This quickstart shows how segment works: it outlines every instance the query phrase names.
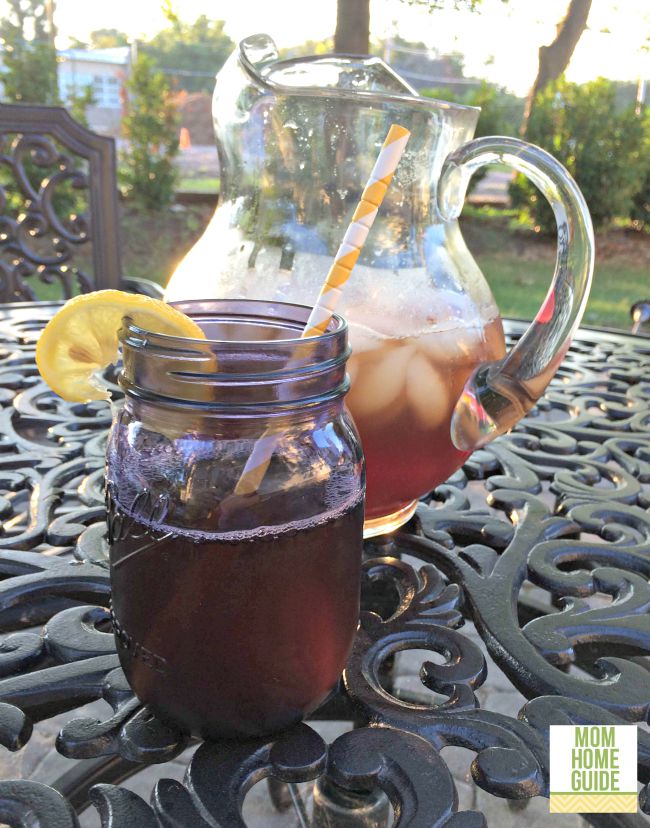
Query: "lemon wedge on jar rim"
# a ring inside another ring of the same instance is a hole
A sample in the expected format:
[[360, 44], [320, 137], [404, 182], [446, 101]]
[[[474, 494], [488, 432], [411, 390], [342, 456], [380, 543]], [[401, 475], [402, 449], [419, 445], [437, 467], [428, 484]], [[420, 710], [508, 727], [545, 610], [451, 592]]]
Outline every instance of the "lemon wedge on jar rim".
[[177, 336], [205, 339], [205, 334], [193, 320], [164, 302], [144, 295], [132, 294], [117, 290], [103, 290], [77, 296], [67, 301], [43, 329], [36, 346], [36, 363], [41, 376], [50, 388], [67, 401], [74, 402], [108, 399], [108, 394], [95, 376], [118, 358], [118, 333], [124, 317], [128, 317], [139, 327], [153, 332]]

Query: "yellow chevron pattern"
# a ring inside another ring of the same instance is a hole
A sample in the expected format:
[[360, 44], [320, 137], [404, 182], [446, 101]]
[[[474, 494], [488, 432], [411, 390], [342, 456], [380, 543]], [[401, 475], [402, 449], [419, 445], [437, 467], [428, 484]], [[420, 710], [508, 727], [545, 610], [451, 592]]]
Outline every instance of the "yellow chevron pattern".
[[550, 813], [636, 813], [638, 808], [638, 798], [636, 793], [625, 793], [621, 794], [550, 794]]
[[390, 128], [350, 224], [347, 229], [338, 252], [315, 304], [302, 336], [304, 338], [322, 333], [328, 327], [323, 317], [323, 310], [331, 318], [340, 294], [330, 293], [330, 287], [343, 288], [355, 265], [362, 246], [373, 223], [410, 136], [409, 130], [394, 123]]

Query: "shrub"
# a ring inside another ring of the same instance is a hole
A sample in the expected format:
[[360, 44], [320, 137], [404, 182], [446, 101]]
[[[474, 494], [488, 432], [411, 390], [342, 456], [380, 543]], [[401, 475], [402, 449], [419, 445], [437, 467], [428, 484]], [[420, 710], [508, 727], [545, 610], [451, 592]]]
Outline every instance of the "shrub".
[[[463, 94], [459, 94], [448, 88], [444, 87], [422, 91], [422, 95], [461, 104], [480, 107], [481, 111], [475, 132], [475, 138], [493, 135], [516, 135], [520, 121], [523, 116], [524, 100], [500, 88], [482, 81], [479, 86], [467, 91]], [[487, 169], [483, 168], [474, 173], [470, 181], [469, 192], [472, 192], [479, 182], [487, 173]]]
[[476, 138], [491, 135], [517, 135], [519, 124], [523, 116], [524, 106], [524, 99], [516, 96], [499, 87], [494, 86], [482, 80], [480, 85], [461, 94], [446, 87], [424, 90], [420, 93], [424, 96], [482, 108], [475, 134]]
[[178, 131], [179, 121], [169, 88], [163, 74], [155, 70], [153, 61], [145, 55], [140, 55], [134, 63], [131, 76], [126, 86], [129, 96], [126, 115], [123, 121], [123, 132], [129, 143], [129, 149], [123, 153], [121, 179], [126, 189], [126, 196], [145, 209], [159, 210], [168, 206], [173, 199], [177, 173], [172, 161], [178, 150]]
[[[560, 160], [576, 180], [585, 197], [595, 226], [599, 227], [617, 217], [629, 215], [633, 197], [640, 187], [641, 171], [644, 167], [643, 122], [631, 107], [616, 111], [616, 84], [602, 78], [581, 86], [562, 79], [546, 88], [536, 99], [527, 128], [527, 140], [544, 148]], [[511, 190], [514, 205], [519, 208], [522, 219], [530, 219], [536, 227], [544, 232], [555, 232], [555, 222], [551, 208], [535, 187], [520, 175], [514, 180]]]
[[516, 136], [523, 114], [525, 102], [523, 98], [519, 98], [503, 89], [492, 86], [483, 81], [479, 87], [471, 92], [462, 102], [482, 108], [476, 131], [476, 137], [481, 137], [493, 135], [501, 135]]
[[642, 183], [640, 189], [634, 196], [630, 213], [630, 217], [637, 227], [641, 228], [645, 226], [650, 226], [650, 108], [646, 107], [643, 114], [644, 134], [644, 138], [642, 156], [642, 171], [640, 178]]
[[96, 104], [92, 83], [88, 84], [80, 91], [75, 90], [69, 97], [66, 106], [72, 118], [85, 127], [89, 127], [87, 115], [87, 108]]
[[9, 0], [5, 3], [0, 21], [0, 39], [2, 43], [1, 76], [2, 98], [9, 102], [58, 104], [57, 58], [48, 23], [46, 4], [43, 0]]

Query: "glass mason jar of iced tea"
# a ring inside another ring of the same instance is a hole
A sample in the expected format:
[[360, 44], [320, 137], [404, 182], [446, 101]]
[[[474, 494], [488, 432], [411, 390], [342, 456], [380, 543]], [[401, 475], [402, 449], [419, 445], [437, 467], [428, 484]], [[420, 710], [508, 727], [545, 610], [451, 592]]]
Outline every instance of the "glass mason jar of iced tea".
[[[297, 722], [320, 705], [336, 685], [350, 650], [358, 619], [364, 483], [363, 459], [355, 428], [344, 406], [348, 349], [346, 323], [336, 316], [325, 335], [305, 340], [298, 338], [310, 311], [304, 306], [254, 301], [185, 302], [179, 307], [203, 327], [207, 341], [177, 338], [144, 331], [126, 323], [120, 334], [124, 363], [119, 381], [127, 396], [112, 426], [107, 453], [107, 485], [113, 621], [121, 664], [137, 696], [161, 716], [200, 736], [250, 736], [275, 731]], [[258, 441], [271, 439], [274, 451], [256, 489], [242, 496], [234, 492], [245, 465]]]

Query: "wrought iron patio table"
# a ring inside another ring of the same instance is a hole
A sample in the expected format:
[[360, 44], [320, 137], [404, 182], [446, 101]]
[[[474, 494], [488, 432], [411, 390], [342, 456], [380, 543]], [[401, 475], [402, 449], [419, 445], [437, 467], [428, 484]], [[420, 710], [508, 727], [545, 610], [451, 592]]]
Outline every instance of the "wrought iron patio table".
[[[182, 782], [159, 779], [147, 802], [119, 784], [143, 767], [175, 758], [188, 746], [188, 738], [159, 720], [135, 699], [120, 669], [109, 621], [110, 588], [104, 523], [103, 458], [110, 413], [105, 403], [69, 404], [56, 397], [40, 382], [33, 359], [36, 336], [56, 304], [26, 303], [0, 307], [0, 736], [1, 750], [18, 751], [29, 741], [34, 723], [65, 712], [69, 718], [55, 742], [59, 754], [77, 760], [74, 769], [49, 785], [27, 780], [0, 780], [0, 823], [57, 828], [77, 825], [75, 812], [93, 803], [104, 826], [239, 826], [245, 791], [265, 776], [278, 807], [292, 800], [298, 783], [318, 779], [323, 801], [354, 816], [367, 812], [375, 790], [386, 792], [399, 826], [473, 828], [487, 824], [479, 811], [459, 811], [454, 781], [440, 750], [451, 744], [472, 750], [471, 774], [476, 786], [510, 801], [548, 795], [548, 725], [647, 722], [650, 699], [650, 338], [582, 329], [542, 401], [512, 432], [474, 454], [460, 472], [422, 501], [414, 519], [396, 535], [365, 544], [363, 611], [354, 647], [339, 689], [314, 718], [350, 721], [354, 726], [328, 746], [308, 722], [272, 738], [198, 745]], [[479, 708], [476, 692], [486, 678], [486, 652], [528, 702], [510, 715]], [[421, 684], [434, 694], [429, 705], [397, 694], [391, 684], [392, 664], [402, 650], [431, 651], [420, 667]], [[645, 825], [650, 811], [650, 735], [639, 730], [639, 815], [586, 815], [596, 825]], [[106, 699], [114, 712], [103, 721], [79, 717], [74, 709], [96, 699]], [[480, 646], [462, 629], [465, 618], [480, 632]], [[525, 326], [508, 320], [508, 337], [517, 338]], [[304, 806], [296, 816], [306, 825]]]

